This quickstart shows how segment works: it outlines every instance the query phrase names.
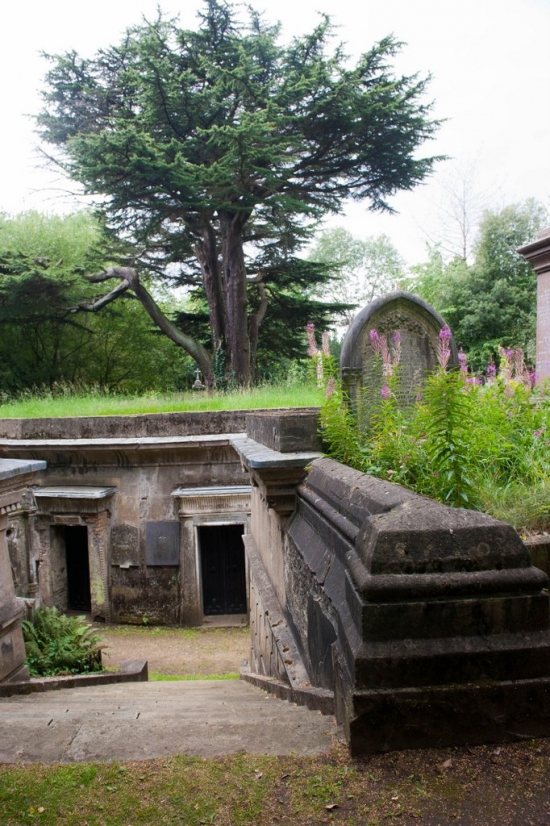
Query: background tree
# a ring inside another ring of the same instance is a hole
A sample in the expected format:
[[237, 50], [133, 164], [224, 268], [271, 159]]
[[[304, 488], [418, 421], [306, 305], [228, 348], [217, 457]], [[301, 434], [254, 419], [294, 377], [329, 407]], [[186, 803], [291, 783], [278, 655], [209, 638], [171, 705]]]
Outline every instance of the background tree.
[[432, 248], [429, 263], [413, 268], [414, 276], [407, 284], [408, 288], [430, 301], [449, 323], [458, 345], [467, 350], [471, 366], [476, 370], [483, 370], [491, 358], [497, 359], [500, 346], [524, 349], [528, 360], [534, 361], [536, 318], [536, 277], [531, 267], [515, 250], [534, 236], [547, 222], [547, 213], [542, 205], [531, 199], [521, 203], [508, 206], [498, 211], [486, 211], [480, 223], [478, 236], [474, 248], [474, 262], [470, 267], [461, 259], [445, 262], [439, 250]]
[[105, 388], [136, 392], [152, 389], [174, 389], [181, 386], [187, 372], [192, 365], [184, 353], [174, 355], [170, 343], [157, 333], [138, 301], [125, 301], [100, 316], [77, 316], [72, 309], [74, 305], [91, 298], [92, 289], [80, 276], [108, 264], [111, 251], [98, 222], [85, 213], [62, 217], [29, 212], [12, 218], [0, 215], [0, 389], [10, 396], [32, 387], [53, 387], [61, 382], [82, 385], [98, 384]]
[[405, 275], [405, 263], [394, 246], [386, 235], [372, 236], [365, 239], [356, 238], [348, 231], [341, 227], [326, 229], [316, 240], [309, 255], [311, 260], [330, 264], [336, 271], [337, 277], [324, 287], [321, 294], [333, 300], [350, 305], [350, 309], [344, 315], [348, 327], [353, 320], [356, 308], [365, 306], [375, 298], [395, 289], [398, 283]]
[[[212, 381], [212, 357], [227, 353], [227, 370], [241, 385], [250, 383], [254, 334], [263, 319], [248, 295], [250, 285], [273, 284], [280, 271], [288, 272], [296, 262], [296, 254], [311, 232], [312, 223], [328, 212], [338, 212], [344, 198], [366, 199], [373, 209], [389, 209], [387, 198], [400, 189], [411, 189], [429, 173], [435, 159], [419, 157], [418, 148], [437, 128], [423, 99], [426, 82], [415, 77], [395, 77], [389, 65], [400, 45], [388, 36], [351, 65], [341, 47], [328, 49], [334, 31], [327, 17], [311, 33], [280, 46], [278, 26], [269, 26], [251, 9], [247, 24], [238, 21], [237, 7], [215, 0], [206, 0], [198, 31], [186, 31], [164, 18], [128, 30], [121, 44], [101, 51], [91, 60], [72, 53], [50, 58], [53, 65], [46, 78], [45, 108], [39, 118], [43, 139], [59, 149], [58, 163], [90, 193], [102, 195], [101, 205], [111, 228], [137, 245], [132, 267], [115, 269], [95, 280], [118, 279], [116, 290], [95, 305], [99, 307], [132, 290], [158, 325], [196, 359], [208, 380]], [[163, 320], [148, 300], [138, 273], [142, 267], [183, 285], [202, 286], [208, 307], [211, 348]]]

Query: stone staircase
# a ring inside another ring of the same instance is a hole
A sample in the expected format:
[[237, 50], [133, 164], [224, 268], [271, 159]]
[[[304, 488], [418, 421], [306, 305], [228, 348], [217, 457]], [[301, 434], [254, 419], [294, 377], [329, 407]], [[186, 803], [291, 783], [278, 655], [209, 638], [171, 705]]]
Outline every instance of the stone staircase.
[[181, 754], [211, 757], [242, 752], [254, 754], [321, 754], [329, 750], [340, 736], [334, 718], [278, 699], [242, 681], [226, 680], [222, 681], [189, 681], [129, 683], [50, 691], [32, 695], [0, 698], [0, 763], [33, 763], [139, 760]]

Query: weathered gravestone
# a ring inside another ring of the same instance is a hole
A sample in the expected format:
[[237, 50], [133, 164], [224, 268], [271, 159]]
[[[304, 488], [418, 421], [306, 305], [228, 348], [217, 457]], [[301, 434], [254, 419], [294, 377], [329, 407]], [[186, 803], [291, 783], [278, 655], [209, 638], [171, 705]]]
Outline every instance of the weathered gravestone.
[[[400, 349], [396, 393], [401, 404], [406, 405], [414, 403], [428, 373], [438, 366], [437, 352], [440, 341], [440, 332], [446, 325], [441, 316], [428, 304], [419, 297], [403, 291], [396, 291], [374, 301], [359, 312], [344, 339], [340, 361], [343, 384], [353, 407], [362, 417], [368, 417], [368, 411], [378, 402], [385, 380], [382, 360], [373, 347], [372, 337], [375, 333], [386, 338], [391, 358], [396, 357], [394, 337], [398, 339]], [[450, 352], [449, 367], [458, 365], [457, 350], [451, 335], [448, 345]]]

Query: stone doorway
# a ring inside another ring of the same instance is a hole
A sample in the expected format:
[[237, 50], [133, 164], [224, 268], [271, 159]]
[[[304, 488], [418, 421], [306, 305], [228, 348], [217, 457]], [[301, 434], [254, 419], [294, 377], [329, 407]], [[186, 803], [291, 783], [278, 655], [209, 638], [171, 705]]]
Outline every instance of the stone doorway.
[[198, 544], [201, 562], [201, 574], [203, 611], [206, 615], [247, 614], [247, 604], [244, 547], [242, 539], [244, 524], [216, 524], [198, 526]]
[[88, 549], [88, 528], [84, 526], [61, 526], [57, 529], [63, 533], [65, 548], [67, 579], [67, 609], [70, 611], [91, 612], [90, 571]]
[[[223, 617], [232, 618], [248, 615], [248, 590], [243, 535], [249, 532], [251, 486], [218, 486], [198, 488], [177, 488], [173, 493], [181, 526], [180, 544], [181, 598], [181, 625], [200, 626], [214, 616], [218, 623]], [[242, 591], [244, 578], [244, 596]]]

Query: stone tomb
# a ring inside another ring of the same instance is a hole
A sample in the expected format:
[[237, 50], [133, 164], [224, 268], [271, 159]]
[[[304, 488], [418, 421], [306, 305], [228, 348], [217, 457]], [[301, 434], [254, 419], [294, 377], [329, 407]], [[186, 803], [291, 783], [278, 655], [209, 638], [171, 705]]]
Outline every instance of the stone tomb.
[[25, 665], [25, 650], [21, 625], [21, 620], [25, 617], [26, 609], [24, 600], [17, 599], [13, 579], [7, 541], [9, 514], [17, 511], [29, 485], [34, 483], [39, 472], [45, 468], [45, 463], [41, 461], [11, 460], [0, 461], [0, 682], [18, 681], [28, 679], [28, 671]]
[[[398, 397], [404, 405], [413, 403], [428, 373], [437, 367], [437, 347], [440, 330], [446, 326], [442, 317], [428, 304], [418, 297], [403, 291], [396, 291], [380, 298], [366, 306], [356, 317], [344, 339], [341, 355], [341, 370], [343, 383], [353, 408], [359, 412], [361, 418], [368, 417], [370, 408], [379, 400], [383, 382], [381, 358], [375, 354], [371, 342], [371, 332], [375, 330], [390, 339], [395, 332], [399, 332], [401, 354], [398, 371]], [[451, 367], [457, 365], [457, 349], [451, 337], [450, 346], [451, 353], [449, 363]]]

